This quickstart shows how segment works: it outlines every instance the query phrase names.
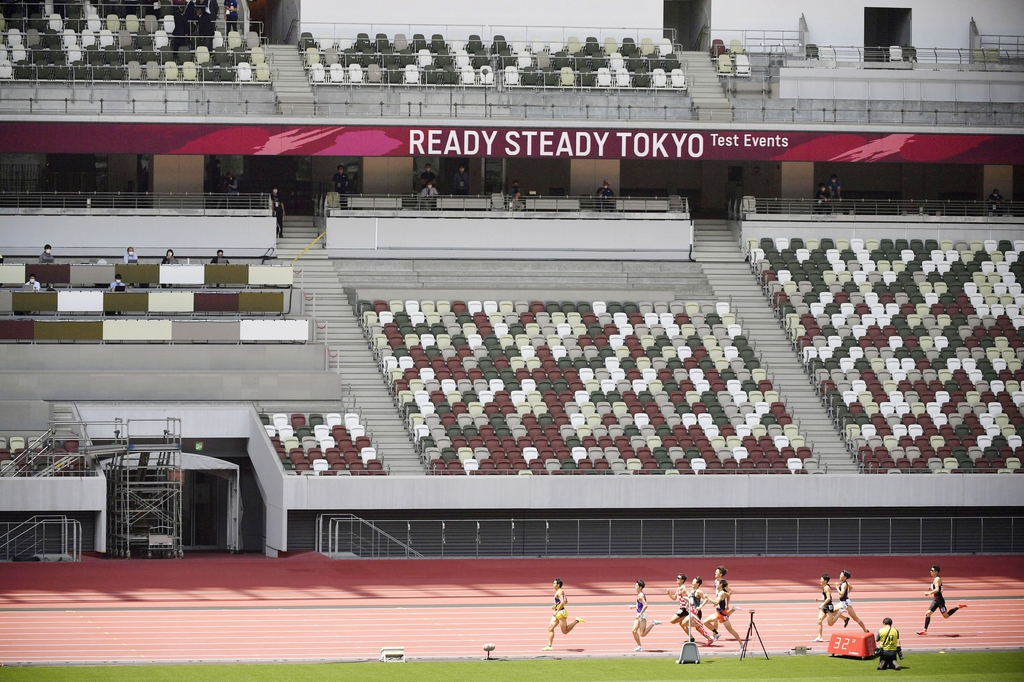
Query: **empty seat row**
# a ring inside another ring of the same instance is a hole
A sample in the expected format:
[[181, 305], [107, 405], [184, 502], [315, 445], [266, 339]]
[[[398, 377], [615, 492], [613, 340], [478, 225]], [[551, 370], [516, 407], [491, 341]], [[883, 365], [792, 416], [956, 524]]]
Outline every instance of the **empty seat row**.
[[191, 264], [173, 265], [149, 264], [74, 264], [64, 263], [42, 264], [22, 264], [8, 263], [0, 265], [0, 287], [22, 287], [31, 275], [40, 283], [60, 286], [107, 286], [119, 274], [126, 286], [168, 285], [193, 287], [207, 285], [225, 285], [241, 287], [265, 287], [292, 286], [294, 276], [293, 269], [289, 266], [234, 264]]
[[372, 438], [358, 412], [322, 413], [288, 413], [260, 414], [260, 418], [286, 473], [322, 476], [353, 475], [383, 475], [387, 473], [380, 454], [372, 442]]

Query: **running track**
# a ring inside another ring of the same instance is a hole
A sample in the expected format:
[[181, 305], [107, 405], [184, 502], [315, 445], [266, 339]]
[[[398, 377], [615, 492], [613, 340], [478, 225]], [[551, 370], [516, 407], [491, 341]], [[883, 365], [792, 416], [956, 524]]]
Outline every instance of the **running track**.
[[[680, 570], [711, 583], [716, 565], [725, 563], [734, 593], [734, 623], [741, 636], [746, 633], [749, 609], [756, 609], [756, 622], [769, 652], [782, 652], [802, 644], [822, 653], [824, 644], [813, 644], [819, 573], [851, 570], [854, 607], [870, 629], [877, 631], [883, 617], [893, 617], [906, 650], [1024, 649], [1024, 557], [908, 557], [669, 559], [332, 561], [311, 552], [281, 559], [246, 556], [198, 556], [179, 560], [106, 560], [88, 557], [79, 564], [3, 564], [0, 570], [0, 663], [38, 663], [300, 661], [376, 659], [382, 645], [403, 645], [409, 658], [479, 658], [485, 641], [497, 644], [496, 656], [511, 657], [632, 655], [632, 582], [645, 579], [653, 617], [668, 621], [675, 607], [665, 594]], [[556, 635], [554, 654], [541, 654], [549, 618], [552, 577], [564, 578], [571, 614], [588, 620], [568, 636]], [[948, 605], [963, 601], [971, 605], [948, 620], [934, 616], [928, 637], [917, 637], [927, 605], [928, 566], [941, 563]], [[666, 622], [646, 637], [643, 656], [677, 654], [683, 632]], [[723, 629], [722, 640], [701, 653], [734, 654], [739, 647]]]

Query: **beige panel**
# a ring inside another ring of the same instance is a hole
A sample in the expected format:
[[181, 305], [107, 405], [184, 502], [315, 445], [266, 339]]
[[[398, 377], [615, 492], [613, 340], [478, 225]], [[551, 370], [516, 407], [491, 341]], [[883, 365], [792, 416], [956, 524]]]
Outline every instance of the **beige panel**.
[[781, 197], [786, 198], [794, 198], [813, 199], [815, 187], [813, 162], [781, 162]]
[[1006, 201], [1013, 201], [1013, 165], [985, 165], [983, 173], [983, 197], [987, 198], [994, 189], [998, 188]]
[[103, 320], [103, 340], [108, 341], [172, 341], [172, 320]]
[[149, 295], [149, 311], [153, 313], [190, 313], [194, 311], [194, 301], [193, 292], [151, 292]]
[[200, 155], [153, 155], [153, 193], [182, 193], [186, 192], [203, 193], [204, 169], [204, 157]]
[[293, 267], [287, 266], [250, 265], [248, 269], [248, 284], [256, 286], [288, 286], [293, 284]]
[[570, 195], [575, 196], [593, 196], [606, 179], [612, 190], [618, 195], [620, 188], [620, 160], [615, 160], [572, 159], [570, 166]]
[[0, 285], [14, 285], [19, 286], [24, 284], [27, 280], [25, 265], [15, 264], [9, 265], [0, 265]]
[[363, 194], [411, 194], [414, 188], [413, 158], [363, 157]]

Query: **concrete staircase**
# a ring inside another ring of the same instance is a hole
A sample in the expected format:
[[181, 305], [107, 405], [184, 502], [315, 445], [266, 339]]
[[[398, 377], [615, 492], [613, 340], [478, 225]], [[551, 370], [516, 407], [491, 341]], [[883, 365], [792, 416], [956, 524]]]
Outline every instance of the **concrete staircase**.
[[[302, 286], [306, 298], [305, 311], [316, 319], [316, 341], [325, 342], [329, 355], [329, 371], [337, 371], [352, 390], [347, 399], [360, 413], [390, 475], [426, 475], [389, 393], [332, 261], [318, 243], [293, 265], [302, 271], [296, 277], [296, 284]], [[312, 217], [285, 217], [284, 237], [278, 240], [277, 257], [288, 264], [318, 235]]]
[[694, 105], [698, 107], [698, 120], [707, 121], [731, 122], [733, 119], [730, 102], [725, 96], [723, 87], [717, 75], [717, 67], [711, 60], [707, 51], [676, 53], [683, 66], [687, 81], [688, 91]]
[[695, 254], [719, 300], [729, 300], [732, 308], [761, 358], [761, 362], [792, 416], [806, 436], [822, 467], [830, 473], [854, 473], [858, 469], [835, 429], [777, 319], [752, 274], [734, 235], [725, 220], [696, 220], [695, 225]]
[[280, 113], [285, 115], [310, 116], [314, 114], [315, 104], [315, 97], [304, 68], [302, 58], [295, 45], [271, 45], [266, 48], [272, 72], [272, 87], [277, 99]]

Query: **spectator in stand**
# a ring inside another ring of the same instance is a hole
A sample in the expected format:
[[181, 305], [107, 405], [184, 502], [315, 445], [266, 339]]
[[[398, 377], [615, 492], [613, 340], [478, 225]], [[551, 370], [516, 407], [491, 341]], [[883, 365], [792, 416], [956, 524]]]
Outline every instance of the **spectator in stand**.
[[825, 182], [820, 182], [814, 196], [814, 213], [826, 213], [826, 205], [830, 198], [829, 192]]
[[161, 262], [162, 265], [173, 265], [177, 263], [173, 250], [168, 249], [164, 257]]
[[276, 219], [277, 237], [283, 237], [283, 220], [285, 213], [285, 208], [277, 187], [276, 186], [272, 188], [270, 199], [271, 203], [272, 211]]
[[992, 192], [988, 197], [988, 202], [989, 206], [988, 208], [990, 216], [997, 215], [1002, 211], [1002, 205], [1004, 201], [1004, 197], [1001, 194], [998, 188], [994, 188]]
[[216, 255], [210, 262], [212, 264], [229, 264], [229, 260], [224, 256], [224, 251], [219, 249]]
[[611, 211], [614, 205], [611, 199], [615, 196], [614, 192], [610, 187], [609, 181], [605, 180], [596, 193], [598, 200], [597, 204], [598, 210], [605, 211]]
[[438, 192], [432, 181], [426, 183], [420, 193], [420, 208], [428, 209], [432, 209], [436, 207], [436, 197], [438, 196]]
[[420, 175], [421, 185], [424, 189], [428, 184], [432, 184], [436, 183], [437, 176], [431, 171], [431, 164], [427, 163], [424, 170]]
[[830, 199], [836, 201], [842, 200], [842, 188], [841, 183], [838, 178], [837, 174], [833, 173], [830, 178], [827, 187]]
[[30, 274], [28, 281], [24, 284], [24, 288], [31, 291], [38, 292], [40, 291], [40, 283], [36, 279], [34, 274]]
[[226, 28], [227, 32], [238, 31], [238, 0], [224, 0], [225, 16]]
[[176, 10], [173, 16], [174, 20], [174, 24], [172, 46], [172, 50], [176, 53], [179, 47], [184, 46], [188, 46], [190, 41], [190, 23], [187, 11], [192, 5], [177, 5]]
[[468, 195], [470, 179], [467, 171], [465, 165], [460, 164], [458, 170], [453, 179], [453, 195]]
[[[208, 49], [212, 49], [212, 40], [214, 33], [215, 23], [219, 10], [216, 0], [196, 0], [188, 3], [191, 10], [186, 12], [197, 24], [197, 32], [200, 39], [197, 44], [205, 45]], [[219, 190], [219, 182], [217, 187], [214, 191]]]
[[115, 272], [115, 279], [110, 283], [109, 287], [110, 291], [119, 292], [123, 292], [126, 290], [126, 286], [122, 280], [121, 274]]
[[239, 193], [239, 183], [237, 178], [230, 172], [228, 172], [224, 182], [224, 189], [229, 196], [237, 196]]
[[1, 253], [0, 256], [0, 264], [1, 266], [4, 262], [4, 259]]
[[133, 247], [129, 246], [126, 251], [123, 258], [123, 262], [126, 264], [138, 264], [138, 258]]
[[349, 180], [343, 165], [337, 165], [337, 171], [332, 178], [334, 186], [334, 191], [340, 195], [344, 195], [347, 194]]
[[54, 263], [54, 258], [52, 254], [52, 248], [50, 244], [46, 244], [43, 251], [38, 258], [38, 262], [41, 264], [50, 264]]
[[514, 180], [510, 188], [510, 197], [509, 208], [514, 211], [517, 210], [521, 210], [526, 207], [522, 199], [522, 194], [518, 180]]

